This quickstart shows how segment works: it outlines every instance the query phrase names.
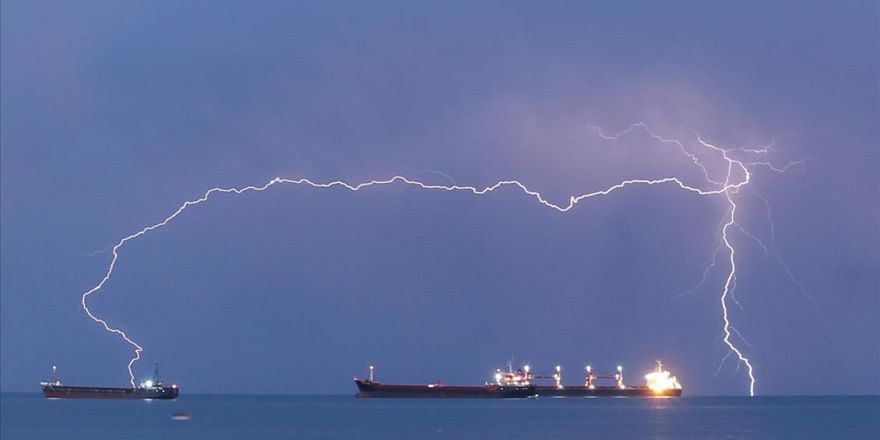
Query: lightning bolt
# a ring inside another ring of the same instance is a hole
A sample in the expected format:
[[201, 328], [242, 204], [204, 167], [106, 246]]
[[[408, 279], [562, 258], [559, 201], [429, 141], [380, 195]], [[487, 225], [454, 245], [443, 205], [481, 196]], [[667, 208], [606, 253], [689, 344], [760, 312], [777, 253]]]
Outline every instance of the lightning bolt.
[[[782, 257], [776, 249], [775, 238], [775, 225], [773, 220], [769, 202], [766, 198], [757, 192], [754, 185], [750, 185], [749, 188], [754, 196], [758, 198], [764, 204], [767, 216], [766, 220], [769, 227], [770, 244], [769, 247], [770, 252], [778, 263], [782, 266], [789, 279], [797, 288], [801, 295], [812, 303], [819, 318], [825, 321], [825, 317], [815, 298], [808, 294], [802, 283], [798, 280], [792, 272], [789, 265]], [[767, 247], [762, 241], [762, 246], [765, 250], [765, 256]], [[769, 167], [772, 170], [781, 170], [781, 169]], [[797, 162], [804, 163], [808, 159]]]
[[[680, 141], [662, 137], [652, 132], [646, 124], [639, 122], [614, 135], [605, 135], [598, 127], [590, 127], [602, 139], [614, 141], [638, 128], [660, 143], [675, 145], [693, 164], [701, 169], [707, 182], [716, 188], [704, 189], [687, 184], [680, 178], [673, 176], [657, 179], [630, 179], [619, 182], [604, 189], [570, 196], [567, 203], [554, 203], [517, 180], [502, 180], [486, 187], [452, 184], [447, 185], [427, 183], [399, 175], [383, 180], [371, 180], [355, 184], [337, 180], [326, 182], [317, 182], [304, 178], [294, 179], [277, 177], [262, 184], [239, 187], [219, 187], [211, 188], [198, 198], [186, 201], [163, 220], [122, 238], [112, 248], [112, 258], [106, 272], [98, 284], [82, 294], [80, 303], [88, 317], [101, 325], [107, 331], [120, 337], [134, 349], [127, 366], [131, 384], [135, 386], [133, 366], [140, 358], [143, 348], [119, 328], [112, 327], [103, 319], [95, 315], [89, 308], [87, 302], [90, 296], [100, 291], [111, 278], [122, 248], [129, 242], [167, 225], [189, 208], [207, 202], [214, 194], [232, 194], [239, 195], [251, 192], [261, 192], [278, 185], [305, 186], [316, 189], [340, 188], [354, 192], [371, 187], [398, 184], [413, 186], [423, 190], [470, 193], [477, 196], [482, 196], [500, 189], [510, 187], [519, 191], [540, 205], [562, 213], [570, 212], [580, 201], [601, 197], [630, 186], [645, 185], [670, 185], [699, 196], [723, 196], [730, 208], [725, 222], [721, 228], [722, 243], [716, 251], [724, 246], [728, 250], [730, 267], [720, 298], [723, 322], [723, 342], [748, 369], [750, 395], [754, 395], [756, 380], [751, 362], [731, 340], [732, 330], [739, 334], [731, 324], [728, 312], [727, 297], [731, 296], [736, 274], [736, 250], [729, 237], [730, 228], [738, 227], [736, 220], [737, 205], [733, 196], [751, 181], [752, 175], [747, 166], [765, 166], [775, 171], [783, 171], [793, 164], [789, 164], [782, 168], [776, 168], [768, 162], [745, 162], [730, 157], [729, 152], [735, 150], [718, 147], [707, 142], [698, 136], [699, 143], [711, 152], [721, 155], [727, 164], [726, 179], [722, 181], [712, 179], [708, 170], [694, 153], [688, 150]], [[767, 149], [758, 150], [739, 149], [746, 152], [765, 153]]]
[[[613, 135], [606, 135], [600, 127], [592, 126], [588, 126], [587, 128], [597, 133], [600, 138], [611, 141], [617, 141], [623, 136], [628, 134], [639, 128], [653, 139], [664, 144], [672, 144], [678, 147], [681, 153], [688, 157], [692, 163], [701, 169], [706, 180], [711, 183], [717, 185], [721, 185], [725, 183], [711, 178], [708, 170], [702, 163], [696, 155], [685, 148], [682, 142], [674, 139], [666, 138], [654, 133], [644, 122], [636, 122], [625, 129]], [[717, 147], [712, 146], [712, 149], [721, 150]]]
[[673, 299], [679, 299], [696, 292], [702, 288], [707, 283], [709, 274], [715, 267], [717, 263], [717, 255], [724, 245], [721, 239], [721, 229], [725, 221], [721, 220], [717, 226], [717, 232], [714, 238], [717, 240], [718, 244], [712, 253], [709, 262], [705, 268], [698, 283], [692, 287], [674, 296]]
[[712, 257], [709, 264], [705, 268], [702, 274], [701, 279], [697, 284], [683, 292], [679, 294], [674, 296], [673, 299], [679, 299], [683, 297], [691, 294], [699, 290], [702, 286], [706, 284], [708, 277], [708, 275], [716, 265], [717, 262], [716, 259], [718, 252], [723, 247], [723, 243], [720, 243], [715, 249], [712, 254]]
[[747, 230], [740, 224], [736, 224], [737, 228], [745, 235], [749, 238], [756, 242], [761, 249], [765, 257], [769, 257], [769, 253], [768, 248], [761, 239]]
[[[751, 180], [752, 174], [743, 162], [731, 158], [726, 150], [704, 141], [698, 134], [697, 139], [700, 144], [721, 153], [728, 164], [727, 174], [725, 184], [724, 196], [730, 207], [728, 221], [722, 226], [722, 240], [729, 253], [730, 270], [726, 278], [720, 300], [722, 309], [723, 327], [723, 342], [736, 355], [740, 362], [746, 365], [749, 379], [749, 395], [754, 396], [756, 380], [751, 362], [731, 340], [732, 330], [727, 302], [727, 298], [732, 295], [732, 290], [736, 275], [736, 250], [729, 237], [729, 230], [736, 225], [736, 217], [737, 205], [733, 196], [741, 186], [748, 184]], [[729, 184], [735, 167], [745, 175], [736, 187]]]

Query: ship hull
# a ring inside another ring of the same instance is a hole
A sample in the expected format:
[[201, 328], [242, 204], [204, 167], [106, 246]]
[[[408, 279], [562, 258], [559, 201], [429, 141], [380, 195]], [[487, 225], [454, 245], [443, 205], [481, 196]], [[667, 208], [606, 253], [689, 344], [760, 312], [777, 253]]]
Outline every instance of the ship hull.
[[178, 398], [179, 390], [177, 387], [130, 388], [110, 387], [90, 387], [68, 386], [44, 385], [42, 389], [44, 396], [51, 399], [116, 399], [139, 400], [152, 399], [163, 400], [172, 400]]
[[498, 386], [494, 385], [476, 386], [416, 385], [387, 385], [365, 380], [356, 379], [355, 382], [359, 390], [356, 396], [362, 398], [503, 398], [512, 399], [534, 397], [538, 394], [537, 387], [533, 385], [525, 386]]
[[552, 386], [538, 386], [537, 390], [539, 397], [680, 397], [682, 393], [682, 389], [669, 389], [657, 392], [647, 387], [627, 387], [622, 389], [618, 387], [608, 386], [598, 386], [591, 388], [583, 386], [564, 387], [560, 389]]

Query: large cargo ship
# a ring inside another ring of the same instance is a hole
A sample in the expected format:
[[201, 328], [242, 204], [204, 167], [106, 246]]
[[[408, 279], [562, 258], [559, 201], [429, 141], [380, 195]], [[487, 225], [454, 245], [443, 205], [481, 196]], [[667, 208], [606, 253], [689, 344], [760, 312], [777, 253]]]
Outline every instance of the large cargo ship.
[[[145, 399], [172, 400], [178, 398], [179, 388], [175, 383], [167, 387], [159, 379], [157, 365], [153, 379], [144, 381], [138, 387], [105, 387], [71, 386], [63, 385], [60, 380], [54, 379], [50, 382], [41, 382], [42, 392], [46, 398], [55, 399], [69, 398], [114, 399]], [[53, 373], [57, 368], [53, 366]]]
[[450, 386], [438, 383], [423, 385], [402, 385], [384, 384], [377, 382], [374, 378], [374, 367], [370, 366], [369, 379], [353, 378], [358, 388], [357, 397], [366, 398], [506, 398], [510, 399], [535, 397], [538, 393], [535, 385], [509, 382], [505, 384], [493, 383], [487, 383], [482, 386]]
[[[662, 368], [662, 364], [658, 362], [657, 370], [645, 375], [646, 386], [625, 386], [622, 367], [618, 366], [615, 375], [594, 375], [591, 367], [587, 365], [584, 385], [566, 386], [562, 384], [561, 366], [557, 366], [553, 375], [535, 375], [528, 365], [514, 372], [509, 366], [507, 373], [497, 369], [493, 382], [488, 382], [481, 386], [451, 386], [438, 383], [423, 385], [396, 385], [379, 383], [374, 378], [374, 367], [370, 366], [369, 379], [353, 378], [358, 390], [357, 397], [378, 398], [518, 398], [541, 397], [679, 397], [682, 393], [682, 388], [677, 379]], [[553, 385], [536, 385], [537, 380], [553, 379]], [[614, 380], [613, 384], [602, 385], [595, 382], [605, 380]]]
[[[532, 383], [537, 380], [544, 379], [549, 379], [553, 381], [553, 385], [537, 385], [539, 397], [679, 397], [682, 393], [682, 388], [676, 377], [663, 369], [662, 364], [658, 361], [656, 370], [645, 375], [646, 385], [642, 386], [631, 386], [625, 384], [622, 366], [618, 366], [616, 372], [612, 375], [597, 375], [593, 373], [591, 366], [586, 366], [585, 384], [576, 386], [562, 385], [562, 371], [560, 366], [556, 366], [555, 371], [552, 375], [534, 375], [527, 366], [515, 372], [503, 373], [499, 370], [496, 374], [496, 382], [501, 383], [513, 382], [520, 383]], [[613, 381], [610, 385], [597, 384], [596, 381]]]

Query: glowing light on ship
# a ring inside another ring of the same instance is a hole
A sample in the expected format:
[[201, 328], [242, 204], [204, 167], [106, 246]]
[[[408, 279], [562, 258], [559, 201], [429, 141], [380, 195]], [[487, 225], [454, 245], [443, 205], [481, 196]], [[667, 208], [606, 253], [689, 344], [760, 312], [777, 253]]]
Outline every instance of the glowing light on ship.
[[664, 391], [674, 389], [680, 389], [682, 388], [676, 377], [671, 375], [670, 371], [660, 370], [658, 366], [658, 371], [651, 372], [645, 376], [647, 386], [654, 392], [661, 395]]
[[671, 375], [669, 371], [663, 369], [662, 363], [658, 359], [656, 370], [650, 373], [645, 376], [647, 387], [657, 394], [662, 394], [668, 390], [679, 390], [682, 388], [676, 377]]

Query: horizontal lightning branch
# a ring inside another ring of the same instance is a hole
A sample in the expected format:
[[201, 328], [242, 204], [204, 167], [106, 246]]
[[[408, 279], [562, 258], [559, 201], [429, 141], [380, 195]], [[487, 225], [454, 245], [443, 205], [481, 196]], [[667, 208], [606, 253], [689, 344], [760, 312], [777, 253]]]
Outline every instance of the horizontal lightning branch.
[[[142, 229], [119, 240], [112, 248], [112, 258], [105, 274], [98, 284], [82, 294], [81, 303], [87, 315], [107, 331], [117, 335], [134, 348], [134, 353], [127, 366], [131, 384], [135, 386], [133, 366], [140, 358], [143, 348], [119, 328], [112, 327], [103, 319], [95, 315], [89, 308], [87, 302], [89, 296], [100, 291], [111, 278], [122, 248], [129, 242], [167, 225], [188, 208], [207, 202], [212, 195], [225, 193], [239, 194], [264, 191], [276, 185], [298, 185], [318, 189], [340, 188], [356, 192], [369, 187], [397, 184], [413, 186], [423, 190], [470, 193], [479, 197], [508, 186], [518, 190], [544, 207], [563, 213], [570, 211], [581, 201], [608, 195], [629, 186], [650, 186], [666, 184], [700, 196], [723, 196], [730, 207], [728, 221], [721, 226], [722, 242], [729, 252], [730, 269], [720, 298], [723, 314], [724, 342], [728, 347], [748, 369], [750, 382], [749, 393], [754, 396], [755, 379], [750, 361], [731, 340], [731, 325], [728, 315], [727, 302], [736, 273], [735, 249], [727, 234], [731, 227], [737, 227], [735, 215], [737, 206], [733, 195], [750, 182], [752, 176], [747, 165], [766, 166], [775, 171], [782, 170], [763, 162], [746, 163], [732, 158], [728, 155], [729, 150], [709, 144], [698, 137], [699, 143], [713, 154], [720, 154], [727, 163], [726, 178], [723, 182], [711, 179], [709, 172], [692, 152], [688, 151], [681, 142], [656, 136], [644, 123], [637, 123], [613, 136], [606, 136], [600, 129], [592, 127], [602, 139], [613, 141], [637, 128], [641, 129], [658, 142], [675, 144], [683, 154], [702, 170], [707, 182], [716, 188], [705, 189], [690, 185], [676, 176], [657, 179], [637, 179], [625, 180], [601, 190], [570, 196], [567, 202], [561, 204], [552, 202], [536, 191], [517, 180], [503, 180], [482, 188], [457, 184], [447, 185], [427, 183], [398, 175], [385, 180], [372, 180], [360, 183], [349, 183], [339, 180], [327, 182], [316, 182], [305, 178], [293, 179], [277, 177], [261, 185], [225, 188], [219, 187], [210, 189], [199, 198], [185, 202], [163, 220]], [[732, 179], [735, 174], [738, 178]]]

